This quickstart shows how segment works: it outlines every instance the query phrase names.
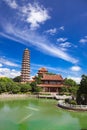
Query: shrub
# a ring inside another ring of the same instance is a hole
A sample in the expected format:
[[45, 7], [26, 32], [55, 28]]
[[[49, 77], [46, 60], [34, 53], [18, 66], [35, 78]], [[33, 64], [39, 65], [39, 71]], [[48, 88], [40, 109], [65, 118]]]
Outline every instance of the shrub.
[[70, 99], [65, 99], [65, 103], [69, 103], [70, 101]]
[[76, 101], [74, 100], [70, 100], [70, 102], [68, 103], [75, 105], [77, 105]]

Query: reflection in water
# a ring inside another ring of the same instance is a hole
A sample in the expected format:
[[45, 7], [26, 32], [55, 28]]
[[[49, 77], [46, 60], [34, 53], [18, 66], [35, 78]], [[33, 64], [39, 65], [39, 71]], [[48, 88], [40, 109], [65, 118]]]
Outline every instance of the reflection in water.
[[80, 129], [83, 130], [87, 130], [87, 129]]
[[87, 117], [87, 112], [70, 112], [70, 114], [73, 118], [77, 118], [79, 121], [79, 123], [81, 127], [81, 129], [85, 130], [86, 129], [87, 130], [87, 121], [86, 123]]
[[36, 111], [39, 111], [39, 109], [31, 107], [25, 107], [28, 109]]
[[30, 114], [27, 116], [26, 116], [17, 123], [19, 124], [23, 122], [28, 119], [28, 118], [32, 116], [32, 113]]
[[86, 119], [87, 121], [87, 112], [76, 112], [64, 110], [61, 109], [56, 106], [57, 102], [58, 101], [53, 100], [43, 99], [26, 99], [24, 100], [16, 100], [4, 101], [0, 101], [0, 130], [35, 130], [86, 130], [87, 128]]

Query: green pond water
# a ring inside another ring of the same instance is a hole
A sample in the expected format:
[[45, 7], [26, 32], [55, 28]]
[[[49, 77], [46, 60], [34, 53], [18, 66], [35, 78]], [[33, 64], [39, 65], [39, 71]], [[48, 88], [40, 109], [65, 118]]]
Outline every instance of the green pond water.
[[32, 99], [28, 98], [30, 99], [12, 100], [0, 100], [0, 130], [87, 130], [87, 112], [73, 112], [61, 109], [57, 107], [57, 101], [49, 99]]

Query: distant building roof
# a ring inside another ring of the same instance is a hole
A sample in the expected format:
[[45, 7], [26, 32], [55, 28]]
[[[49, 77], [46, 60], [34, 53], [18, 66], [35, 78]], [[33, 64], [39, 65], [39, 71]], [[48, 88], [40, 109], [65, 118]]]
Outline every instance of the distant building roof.
[[49, 71], [45, 68], [43, 67], [38, 70], [38, 75], [41, 75], [48, 72]]
[[38, 70], [43, 72], [46, 71], [48, 72], [49, 71], [45, 68], [43, 67]]
[[43, 74], [43, 76], [41, 80], [61, 80], [59, 81], [63, 80], [62, 76], [60, 75], [55, 75]]

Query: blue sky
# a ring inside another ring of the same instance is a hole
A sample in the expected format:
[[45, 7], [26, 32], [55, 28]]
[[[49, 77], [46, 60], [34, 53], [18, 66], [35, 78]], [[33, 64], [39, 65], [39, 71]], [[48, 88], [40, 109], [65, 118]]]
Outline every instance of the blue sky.
[[47, 1], [41, 0], [1, 0], [0, 3], [0, 76], [4, 76], [13, 77], [20, 75], [21, 68], [22, 56], [24, 49], [27, 48], [30, 50], [31, 60], [30, 58], [31, 68], [31, 76], [35, 75], [40, 67], [45, 67], [47, 68], [49, 72], [54, 72], [52, 73], [60, 74], [64, 77], [71, 78], [79, 82], [82, 74], [87, 74], [87, 48], [86, 50], [87, 44], [87, 1], [85, 0], [51, 0], [45, 0]]

